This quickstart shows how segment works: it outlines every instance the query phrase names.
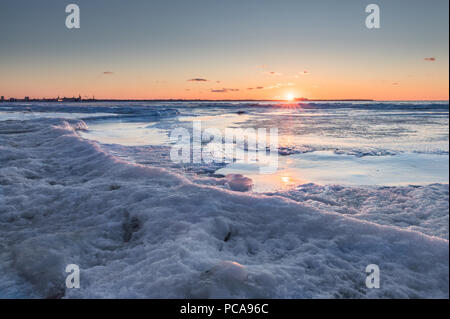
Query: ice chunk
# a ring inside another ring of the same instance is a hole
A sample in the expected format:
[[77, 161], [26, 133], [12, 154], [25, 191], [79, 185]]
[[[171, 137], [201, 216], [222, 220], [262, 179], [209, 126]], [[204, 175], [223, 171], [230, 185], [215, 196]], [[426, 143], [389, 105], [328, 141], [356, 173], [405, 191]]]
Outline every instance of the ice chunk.
[[228, 185], [231, 190], [243, 192], [251, 190], [253, 183], [251, 179], [247, 177], [245, 177], [241, 174], [229, 174], [224, 178], [226, 178]]

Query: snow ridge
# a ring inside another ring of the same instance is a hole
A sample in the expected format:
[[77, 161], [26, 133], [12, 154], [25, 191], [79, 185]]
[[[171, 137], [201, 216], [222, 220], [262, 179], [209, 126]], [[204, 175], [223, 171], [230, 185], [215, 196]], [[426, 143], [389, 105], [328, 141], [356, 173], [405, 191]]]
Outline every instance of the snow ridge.
[[[230, 191], [213, 185], [199, 185], [176, 173], [160, 168], [131, 164], [104, 152], [97, 143], [83, 140], [76, 131], [87, 128], [82, 121], [64, 121], [56, 119], [42, 119], [38, 121], [0, 121], [0, 298], [118, 298], [360, 298], [448, 298], [448, 263], [449, 245], [448, 240], [419, 232], [357, 219], [320, 206], [287, 198]], [[81, 269], [81, 289], [65, 289], [65, 266], [70, 263], [78, 264]], [[365, 288], [365, 267], [369, 264], [379, 264], [381, 272], [381, 289]]]

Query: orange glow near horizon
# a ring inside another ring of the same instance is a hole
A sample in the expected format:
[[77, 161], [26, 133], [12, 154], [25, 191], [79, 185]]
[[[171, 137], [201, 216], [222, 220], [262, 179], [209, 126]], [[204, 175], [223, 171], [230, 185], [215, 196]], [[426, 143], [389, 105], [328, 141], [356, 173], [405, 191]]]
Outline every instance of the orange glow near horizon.
[[296, 98], [304, 97], [311, 99], [363, 99], [386, 100], [449, 100], [448, 61], [425, 63], [420, 62], [415, 74], [410, 75], [408, 70], [400, 67], [394, 74], [386, 74], [381, 70], [375, 71], [354, 68], [351, 75], [336, 75], [345, 71], [331, 70], [326, 66], [322, 69], [312, 69], [307, 76], [292, 77], [295, 71], [288, 71], [276, 76], [269, 76], [251, 66], [232, 72], [219, 67], [214, 71], [203, 71], [205, 80], [198, 80], [195, 75], [191, 76], [193, 72], [185, 70], [165, 74], [161, 71], [153, 75], [150, 70], [138, 70], [124, 69], [105, 74], [84, 69], [71, 73], [55, 70], [38, 73], [29, 73], [25, 64], [21, 70], [9, 70], [7, 66], [4, 73], [8, 75], [0, 78], [0, 95], [7, 97], [23, 98], [27, 95], [31, 98], [56, 97], [71, 97], [80, 95], [84, 98], [109, 99], [194, 99], [217, 100], [283, 100], [292, 101]]
[[[51, 88], [46, 88], [41, 85], [37, 88], [12, 88], [9, 90], [1, 90], [0, 93], [6, 100], [12, 97], [21, 99], [26, 96], [32, 99], [37, 98], [70, 97], [79, 95], [84, 99], [95, 97], [96, 99], [139, 100], [165, 99], [198, 100], [285, 100], [290, 103], [296, 98], [291, 94], [284, 95], [283, 92], [259, 92], [252, 94], [245, 94], [244, 89], [237, 93], [219, 94], [201, 90], [179, 90], [167, 88], [165, 89], [139, 89], [135, 88], [126, 90], [125, 88], [120, 89], [100, 87], [93, 89], [93, 87], [76, 89], [67, 89], [55, 90]], [[384, 92], [379, 89], [375, 89], [367, 88], [363, 90], [347, 91], [337, 89], [333, 89], [320, 91], [316, 90], [310, 94], [301, 97], [312, 99], [362, 99], [385, 100], [436, 100], [449, 101], [448, 86], [446, 89], [444, 84], [442, 89], [430, 86], [426, 87], [414, 86], [410, 89], [404, 89], [390, 90], [388, 87]]]
[[296, 98], [295, 97], [292, 93], [288, 93], [286, 96], [286, 100], [288, 101], [292, 101]]

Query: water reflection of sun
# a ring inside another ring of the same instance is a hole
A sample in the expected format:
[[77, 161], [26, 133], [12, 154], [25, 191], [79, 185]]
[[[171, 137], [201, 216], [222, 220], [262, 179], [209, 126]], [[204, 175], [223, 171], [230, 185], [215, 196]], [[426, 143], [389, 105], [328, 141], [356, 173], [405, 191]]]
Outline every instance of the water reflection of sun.
[[279, 175], [280, 186], [284, 189], [288, 189], [301, 184], [305, 183], [306, 182], [298, 178], [293, 176], [289, 173], [286, 173], [286, 172], [281, 175]]
[[288, 184], [290, 181], [291, 180], [289, 176], [283, 176], [282, 175], [281, 180], [284, 184]]

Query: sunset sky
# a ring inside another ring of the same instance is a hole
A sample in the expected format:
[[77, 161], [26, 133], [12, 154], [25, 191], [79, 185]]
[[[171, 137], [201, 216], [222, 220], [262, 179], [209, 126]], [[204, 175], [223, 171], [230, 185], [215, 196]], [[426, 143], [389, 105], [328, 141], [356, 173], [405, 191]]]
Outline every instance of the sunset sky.
[[[288, 96], [315, 98], [370, 98], [384, 100], [448, 100], [449, 86], [448, 0], [343, 1], [327, 0], [306, 1], [296, 0], [132, 0], [85, 0], [81, 1], [47, 0], [40, 1], [0, 0], [0, 95], [7, 97], [44, 97], [81, 95], [91, 97], [121, 99], [282, 99]], [[376, 30], [365, 28], [365, 6], [373, 2], [381, 7], [381, 28]], [[69, 30], [65, 26], [65, 6], [71, 3], [79, 4], [81, 12], [81, 28]]]

